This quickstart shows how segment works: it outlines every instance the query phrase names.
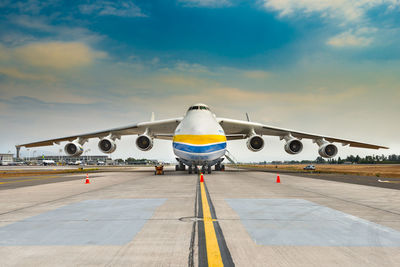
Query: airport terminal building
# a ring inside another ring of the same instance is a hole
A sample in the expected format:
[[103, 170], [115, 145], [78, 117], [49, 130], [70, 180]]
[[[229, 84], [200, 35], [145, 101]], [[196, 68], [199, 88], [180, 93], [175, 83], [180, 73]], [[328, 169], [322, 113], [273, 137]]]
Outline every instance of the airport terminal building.
[[13, 154], [7, 153], [0, 153], [0, 165], [8, 165], [13, 163]]
[[108, 165], [112, 165], [115, 163], [114, 162], [109, 156], [105, 155], [94, 155], [84, 156], [74, 157], [68, 156], [62, 155], [64, 156], [48, 155], [50, 156], [42, 155], [44, 156], [39, 156], [31, 158], [27, 161], [35, 162], [39, 164], [40, 164], [45, 160], [51, 160], [55, 162], [55, 163], [68, 164], [72, 164], [76, 162], [80, 162], [95, 165], [99, 163], [103, 163]]

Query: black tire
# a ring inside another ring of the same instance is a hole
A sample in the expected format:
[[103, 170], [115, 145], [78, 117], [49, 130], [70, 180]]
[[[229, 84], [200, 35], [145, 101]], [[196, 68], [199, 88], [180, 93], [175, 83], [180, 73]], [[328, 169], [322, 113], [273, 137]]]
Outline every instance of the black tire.
[[225, 171], [225, 165], [221, 165], [221, 171]]
[[211, 166], [208, 166], [207, 171], [208, 174], [211, 174], [212, 170], [211, 171]]
[[179, 165], [175, 165], [175, 171], [179, 171], [180, 169], [179, 170]]
[[191, 174], [192, 174], [192, 167], [190, 165], [188, 168], [188, 173]]

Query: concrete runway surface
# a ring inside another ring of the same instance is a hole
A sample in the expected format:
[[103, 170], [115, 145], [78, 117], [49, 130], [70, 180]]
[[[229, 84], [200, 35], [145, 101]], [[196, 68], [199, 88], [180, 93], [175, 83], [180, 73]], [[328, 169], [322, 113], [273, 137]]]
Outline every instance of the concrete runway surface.
[[223, 266], [400, 266], [400, 195], [399, 190], [301, 177], [281, 174], [281, 184], [276, 183], [276, 174], [272, 173], [237, 170], [230, 170], [204, 175], [205, 183], [200, 183], [197, 175], [189, 175], [185, 172], [168, 171], [162, 176], [155, 176], [152, 168], [140, 168], [131, 171], [90, 173], [91, 184], [84, 184], [85, 175], [78, 174], [66, 180], [62, 176], [54, 178], [57, 182], [32, 185], [0, 190], [0, 266]]

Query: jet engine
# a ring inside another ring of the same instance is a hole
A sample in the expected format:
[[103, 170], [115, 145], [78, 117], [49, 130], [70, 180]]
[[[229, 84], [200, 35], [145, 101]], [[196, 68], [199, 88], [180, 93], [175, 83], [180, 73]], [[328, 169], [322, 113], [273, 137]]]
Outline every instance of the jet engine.
[[262, 137], [258, 135], [254, 135], [247, 139], [247, 145], [248, 149], [254, 152], [257, 152], [263, 149], [264, 145], [264, 141]]
[[301, 152], [303, 148], [303, 145], [301, 141], [297, 139], [294, 138], [287, 141], [284, 147], [285, 151], [290, 154], [297, 154]]
[[319, 152], [320, 156], [327, 158], [331, 158], [334, 157], [337, 153], [338, 152], [338, 148], [334, 145], [330, 143], [324, 143], [326, 144], [322, 144], [319, 148]]
[[84, 151], [82, 146], [78, 143], [74, 142], [69, 142], [71, 143], [67, 143], [64, 148], [65, 153], [69, 156], [74, 156], [76, 157], [81, 155]]
[[100, 140], [98, 144], [99, 149], [104, 153], [111, 153], [115, 151], [116, 149], [116, 144], [113, 139], [108, 138], [104, 138]]
[[147, 135], [140, 135], [136, 140], [136, 145], [138, 148], [139, 149], [143, 151], [147, 151], [151, 149], [153, 146], [153, 139]]

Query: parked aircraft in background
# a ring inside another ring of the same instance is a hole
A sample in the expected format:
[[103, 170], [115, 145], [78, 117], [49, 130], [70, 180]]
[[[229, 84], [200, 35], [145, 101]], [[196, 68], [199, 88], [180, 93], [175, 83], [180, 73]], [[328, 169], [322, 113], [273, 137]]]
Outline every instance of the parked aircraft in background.
[[56, 164], [54, 160], [44, 160], [43, 159], [42, 164], [46, 166], [47, 165], [55, 165]]
[[208, 106], [203, 104], [195, 104], [189, 108], [184, 117], [155, 121], [153, 113], [151, 121], [96, 132], [16, 145], [18, 158], [20, 147], [35, 147], [59, 144], [64, 141], [68, 141], [64, 148], [66, 154], [75, 157], [84, 153], [83, 146], [90, 138], [99, 138], [98, 148], [105, 153], [112, 153], [117, 149], [116, 140], [125, 135], [138, 135], [136, 146], [143, 151], [149, 151], [153, 146], [153, 138], [172, 140], [173, 150], [179, 163], [175, 170], [185, 170], [188, 165], [188, 173], [198, 172], [199, 167], [205, 172], [211, 173], [211, 166], [215, 166], [215, 171], [224, 169], [223, 161], [226, 151], [226, 142], [230, 140], [247, 139], [247, 148], [254, 152], [262, 150], [264, 146], [263, 135], [276, 136], [285, 141], [284, 150], [290, 154], [299, 154], [303, 148], [302, 139], [310, 139], [318, 145], [318, 152], [322, 157], [329, 158], [334, 157], [338, 151], [338, 147], [332, 143], [341, 143], [345, 146], [375, 149], [383, 148], [387, 149], [387, 147], [321, 135], [307, 133], [256, 123], [249, 120], [243, 121], [216, 117], [210, 110]]

